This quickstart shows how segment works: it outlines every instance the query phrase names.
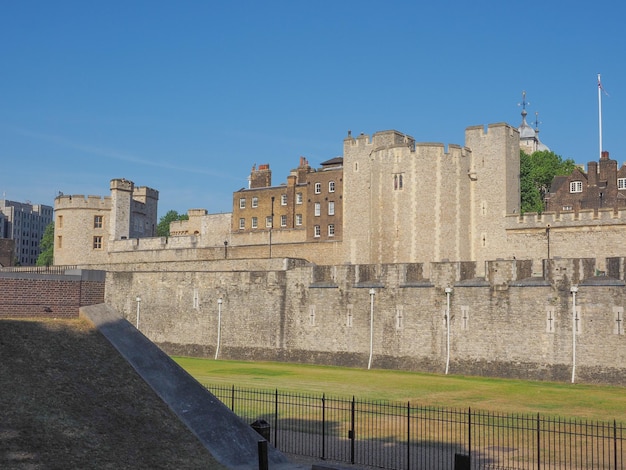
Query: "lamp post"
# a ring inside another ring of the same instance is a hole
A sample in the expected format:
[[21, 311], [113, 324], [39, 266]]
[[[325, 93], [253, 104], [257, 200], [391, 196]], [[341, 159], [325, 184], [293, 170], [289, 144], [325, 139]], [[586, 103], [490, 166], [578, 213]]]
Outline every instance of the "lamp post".
[[368, 371], [371, 367], [372, 360], [373, 354], [373, 330], [374, 308], [374, 303], [375, 289], [372, 287], [369, 291], [370, 299], [370, 345], [369, 352]]
[[136, 328], [139, 329], [140, 310], [141, 297], [139, 296], [137, 296], [135, 300], [136, 300], [137, 305], [136, 314]]
[[576, 301], [576, 295], [578, 291], [578, 286], [575, 285], [571, 287], [572, 299], [572, 370], [571, 383], [575, 383], [576, 354], [576, 340], [577, 324]]
[[217, 302], [218, 304], [218, 317], [217, 336], [217, 340], [215, 356], [215, 360], [219, 359], [218, 358], [219, 351], [221, 338], [221, 309], [223, 301], [222, 297], [220, 297]]
[[450, 353], [450, 296], [452, 292], [452, 288], [446, 286], [445, 290], [447, 301], [447, 305], [445, 317], [446, 321], [446, 333], [447, 337], [446, 354], [446, 361], [445, 374], [447, 375], [449, 371]]

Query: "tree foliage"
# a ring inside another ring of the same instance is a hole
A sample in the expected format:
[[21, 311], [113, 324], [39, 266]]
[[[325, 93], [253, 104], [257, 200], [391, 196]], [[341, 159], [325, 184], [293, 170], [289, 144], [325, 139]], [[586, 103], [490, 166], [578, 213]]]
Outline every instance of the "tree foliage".
[[36, 261], [36, 266], [49, 266], [53, 264], [54, 260], [54, 222], [50, 222], [46, 227], [43, 235], [39, 245], [41, 251]]
[[157, 236], [164, 237], [170, 237], [170, 223], [174, 221], [181, 220], [188, 220], [188, 214], [180, 214], [174, 210], [169, 210], [165, 215], [161, 217], [157, 226]]
[[534, 212], [541, 213], [544, 209], [544, 198], [550, 188], [553, 178], [560, 175], [567, 175], [573, 171], [576, 165], [572, 159], [565, 159], [551, 151], [537, 151], [529, 155], [520, 150], [520, 178], [521, 200], [521, 212]]

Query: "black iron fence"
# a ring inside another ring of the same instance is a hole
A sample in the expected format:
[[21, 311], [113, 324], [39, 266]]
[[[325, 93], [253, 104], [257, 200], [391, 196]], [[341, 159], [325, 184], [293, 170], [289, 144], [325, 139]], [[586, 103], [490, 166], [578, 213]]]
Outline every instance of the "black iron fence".
[[456, 467], [478, 469], [625, 469], [626, 427], [625, 423], [581, 420], [526, 414], [506, 414], [481, 411], [428, 407], [405, 404], [351, 399], [274, 391], [212, 386], [206, 387], [240, 417], [249, 423], [262, 421], [268, 422], [270, 442], [278, 449], [287, 453], [388, 469], [450, 469]]

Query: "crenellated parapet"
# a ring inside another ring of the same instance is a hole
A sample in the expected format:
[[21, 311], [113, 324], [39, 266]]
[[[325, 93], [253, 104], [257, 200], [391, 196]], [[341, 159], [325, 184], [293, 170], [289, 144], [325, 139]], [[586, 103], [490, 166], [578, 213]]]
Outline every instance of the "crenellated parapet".
[[521, 229], [525, 228], [532, 229], [544, 229], [548, 227], [580, 227], [590, 225], [622, 225], [626, 223], [626, 208], [620, 208], [616, 210], [612, 208], [605, 208], [596, 210], [590, 209], [586, 209], [578, 211], [533, 213], [517, 214], [510, 214], [506, 216], [507, 223], [506, 225], [507, 229]]
[[60, 195], [55, 198], [55, 202], [54, 204], [55, 210], [74, 209], [110, 210], [111, 205], [111, 198], [92, 195], [84, 196], [86, 195]]
[[[533, 267], [533, 260], [492, 260], [486, 262], [486, 276], [477, 275], [476, 262], [450, 262], [338, 265], [311, 265], [311, 283], [309, 287], [318, 288], [356, 288], [360, 287], [395, 288], [436, 288], [442, 290], [446, 288], [473, 288], [482, 287], [494, 290], [507, 290], [511, 287], [529, 288], [542, 287], [550, 287], [557, 290], [569, 290], [571, 286], [585, 283], [589, 285], [623, 285], [624, 277], [624, 258], [613, 258], [607, 261], [612, 268], [609, 274], [598, 270], [596, 260], [592, 258], [558, 258], [543, 261], [541, 266]], [[534, 276], [532, 272], [539, 269], [543, 276]]]

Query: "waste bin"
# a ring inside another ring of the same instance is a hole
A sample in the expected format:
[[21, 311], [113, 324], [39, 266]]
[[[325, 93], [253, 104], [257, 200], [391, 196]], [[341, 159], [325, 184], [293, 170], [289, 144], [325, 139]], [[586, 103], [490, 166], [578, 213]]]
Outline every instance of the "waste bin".
[[470, 470], [471, 465], [470, 464], [470, 456], [465, 454], [455, 453], [454, 457], [454, 469], [457, 470]]
[[251, 424], [251, 427], [265, 439], [269, 442], [271, 433], [270, 424], [266, 421], [262, 419], [258, 419]]

